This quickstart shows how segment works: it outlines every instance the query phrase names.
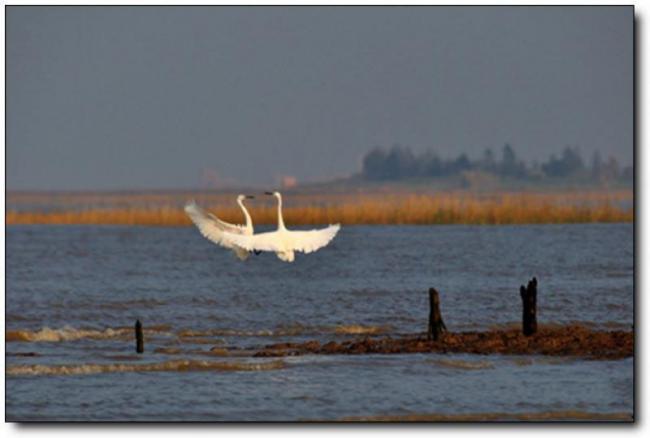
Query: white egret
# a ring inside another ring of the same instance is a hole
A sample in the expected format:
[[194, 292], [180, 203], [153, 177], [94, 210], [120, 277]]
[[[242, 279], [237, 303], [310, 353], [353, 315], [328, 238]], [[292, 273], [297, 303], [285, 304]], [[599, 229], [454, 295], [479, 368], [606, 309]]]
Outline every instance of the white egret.
[[266, 251], [275, 252], [278, 258], [287, 262], [294, 262], [296, 251], [307, 253], [313, 252], [327, 245], [335, 236], [340, 228], [339, 224], [331, 225], [324, 229], [305, 231], [295, 231], [289, 230], [285, 227], [282, 214], [282, 198], [280, 192], [266, 192], [267, 195], [272, 195], [276, 197], [278, 201], [278, 226], [276, 231], [262, 233], [251, 235], [244, 235], [225, 232], [223, 238], [235, 246], [243, 248], [249, 251]]
[[247, 236], [253, 235], [254, 231], [252, 219], [243, 203], [244, 199], [252, 199], [255, 197], [248, 195], [239, 195], [236, 200], [245, 217], [245, 225], [241, 225], [231, 224], [222, 220], [210, 213], [206, 212], [198, 206], [194, 200], [187, 203], [185, 207], [185, 211], [204, 237], [221, 246], [232, 250], [240, 260], [246, 260], [249, 255], [249, 251], [232, 243], [228, 239], [224, 239], [224, 234]]

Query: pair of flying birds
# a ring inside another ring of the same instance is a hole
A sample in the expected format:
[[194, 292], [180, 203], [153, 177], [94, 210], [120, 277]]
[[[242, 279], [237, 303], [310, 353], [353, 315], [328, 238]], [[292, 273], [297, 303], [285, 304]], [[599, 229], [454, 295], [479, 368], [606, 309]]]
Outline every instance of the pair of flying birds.
[[246, 260], [251, 252], [258, 253], [262, 251], [275, 252], [278, 258], [287, 262], [293, 262], [295, 258], [295, 252], [311, 253], [327, 245], [335, 236], [340, 228], [339, 224], [331, 225], [323, 229], [307, 231], [296, 231], [288, 230], [285, 226], [282, 214], [282, 195], [278, 192], [266, 192], [265, 194], [275, 196], [278, 201], [278, 226], [276, 231], [255, 234], [251, 217], [243, 203], [245, 199], [254, 197], [249, 195], [238, 195], [237, 201], [245, 217], [245, 225], [230, 224], [203, 210], [193, 201], [188, 202], [185, 207], [185, 211], [204, 237], [221, 246], [232, 250], [240, 260]]

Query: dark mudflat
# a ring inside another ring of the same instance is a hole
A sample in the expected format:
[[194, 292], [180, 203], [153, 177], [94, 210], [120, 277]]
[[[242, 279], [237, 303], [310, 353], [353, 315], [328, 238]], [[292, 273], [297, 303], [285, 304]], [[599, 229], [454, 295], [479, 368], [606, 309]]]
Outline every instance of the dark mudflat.
[[416, 353], [452, 353], [534, 355], [573, 356], [599, 360], [618, 359], [634, 356], [634, 332], [621, 330], [611, 331], [596, 330], [580, 325], [540, 327], [536, 334], [525, 336], [516, 328], [477, 332], [444, 332], [437, 341], [428, 341], [425, 334], [399, 337], [366, 337], [362, 339], [341, 341], [333, 341], [323, 344], [315, 340], [301, 343], [282, 343], [268, 345], [253, 355], [260, 357], [278, 357], [311, 354], [393, 354]]

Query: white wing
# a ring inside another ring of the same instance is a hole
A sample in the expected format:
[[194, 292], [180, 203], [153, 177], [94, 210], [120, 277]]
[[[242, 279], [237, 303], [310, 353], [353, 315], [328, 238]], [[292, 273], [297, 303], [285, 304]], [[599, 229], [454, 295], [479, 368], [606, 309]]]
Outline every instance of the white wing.
[[302, 231], [277, 231], [257, 234], [250, 236], [239, 235], [226, 232], [223, 233], [223, 240], [228, 244], [241, 247], [249, 251], [266, 251], [271, 252], [300, 251], [306, 253], [311, 253], [327, 245], [335, 236], [340, 229], [340, 225], [336, 224], [320, 230]]
[[185, 211], [204, 237], [219, 245], [229, 248], [233, 248], [228, 242], [224, 240], [224, 236], [225, 228], [223, 224], [231, 225], [221, 221], [213, 215], [204, 211], [193, 201], [192, 201], [185, 205]]
[[271, 252], [282, 251], [282, 247], [279, 232], [275, 231], [249, 235], [235, 234], [227, 232], [223, 232], [223, 239], [226, 244], [240, 247], [248, 251], [267, 251]]
[[217, 225], [224, 231], [231, 233], [238, 234], [246, 234], [245, 226], [241, 225], [231, 224], [224, 221], [209, 213], [208, 214], [211, 218], [216, 221]]
[[307, 253], [313, 252], [327, 245], [335, 236], [340, 228], [340, 224], [335, 224], [323, 229], [307, 231], [289, 231], [290, 246], [292, 250]]
[[206, 223], [210, 223], [222, 230], [230, 233], [241, 234], [245, 234], [246, 230], [244, 225], [231, 224], [220, 219], [211, 213], [207, 212], [198, 206], [194, 200], [186, 203], [185, 210], [195, 224], [200, 228], [199, 222]]

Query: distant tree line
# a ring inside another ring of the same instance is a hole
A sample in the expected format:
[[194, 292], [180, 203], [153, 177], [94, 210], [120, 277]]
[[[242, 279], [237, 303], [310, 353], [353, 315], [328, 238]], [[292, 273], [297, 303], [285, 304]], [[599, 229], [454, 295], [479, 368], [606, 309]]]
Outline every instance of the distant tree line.
[[632, 181], [633, 177], [632, 165], [622, 168], [612, 155], [604, 162], [599, 152], [595, 152], [590, 165], [586, 165], [578, 149], [573, 147], [565, 147], [560, 156], [553, 154], [544, 162], [529, 164], [518, 158], [511, 144], [505, 144], [502, 148], [500, 157], [497, 157], [491, 148], [487, 148], [479, 159], [472, 160], [464, 152], [452, 159], [444, 159], [431, 150], [416, 155], [407, 147], [396, 145], [389, 149], [376, 148], [368, 152], [363, 158], [362, 176], [369, 180], [385, 181], [429, 177], [446, 177], [461, 174], [467, 171], [480, 171], [511, 179], [532, 179], [581, 177], [601, 181], [626, 180]]

